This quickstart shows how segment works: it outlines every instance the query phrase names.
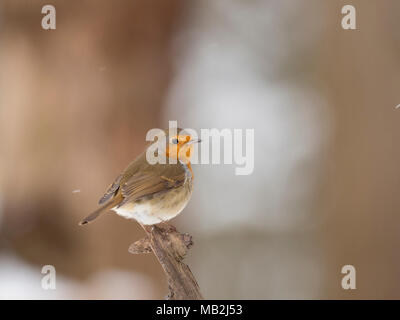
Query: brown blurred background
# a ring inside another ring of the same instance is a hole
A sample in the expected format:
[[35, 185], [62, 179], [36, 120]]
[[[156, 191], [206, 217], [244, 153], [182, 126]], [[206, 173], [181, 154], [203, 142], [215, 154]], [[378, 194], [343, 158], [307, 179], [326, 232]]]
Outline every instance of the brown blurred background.
[[[196, 185], [190, 205], [173, 222], [180, 230], [191, 233], [196, 241], [187, 260], [206, 298], [224, 299], [313, 298], [400, 298], [399, 214], [400, 156], [398, 149], [400, 111], [394, 108], [399, 104], [400, 64], [400, 1], [350, 1], [211, 1], [50, 1], [4, 0], [0, 2], [0, 298], [146, 299], [163, 298], [166, 293], [166, 282], [160, 266], [152, 255], [134, 256], [127, 253], [128, 246], [144, 234], [136, 223], [109, 213], [86, 228], [77, 227], [77, 221], [96, 207], [98, 198], [114, 178], [144, 147], [146, 132], [153, 127], [168, 127], [168, 120], [178, 120], [178, 126], [196, 128], [255, 128], [255, 173], [235, 177], [233, 165], [195, 165]], [[341, 288], [341, 267], [348, 263], [357, 269], [357, 289], [346, 291]], [[46, 291], [40, 287], [42, 265], [54, 265], [57, 271], [57, 289]], [[343, 30], [341, 9], [344, 4], [353, 4], [357, 11], [357, 30]], [[54, 4], [57, 15], [57, 30], [43, 30], [41, 9], [44, 4]]]

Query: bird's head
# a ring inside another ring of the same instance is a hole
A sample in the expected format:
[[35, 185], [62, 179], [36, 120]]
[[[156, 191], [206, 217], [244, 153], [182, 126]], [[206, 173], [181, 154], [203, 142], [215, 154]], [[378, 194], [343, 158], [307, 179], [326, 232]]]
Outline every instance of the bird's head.
[[183, 133], [183, 130], [178, 128], [177, 130], [178, 134], [172, 134], [174, 135], [168, 134], [167, 136], [168, 138], [166, 152], [166, 157], [175, 159], [179, 160], [184, 163], [190, 163], [191, 158], [193, 155], [193, 148], [195, 143], [202, 142], [198, 139], [194, 139], [191, 135]]

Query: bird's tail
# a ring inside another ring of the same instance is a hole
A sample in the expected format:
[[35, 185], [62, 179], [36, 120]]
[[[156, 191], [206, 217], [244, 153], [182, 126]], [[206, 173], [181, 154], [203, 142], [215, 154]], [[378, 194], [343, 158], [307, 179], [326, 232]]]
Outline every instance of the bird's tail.
[[80, 226], [85, 225], [91, 222], [96, 219], [99, 215], [108, 210], [114, 207], [120, 203], [122, 199], [122, 196], [120, 195], [116, 197], [112, 199], [113, 200], [105, 204], [90, 214], [82, 220], [79, 223]]

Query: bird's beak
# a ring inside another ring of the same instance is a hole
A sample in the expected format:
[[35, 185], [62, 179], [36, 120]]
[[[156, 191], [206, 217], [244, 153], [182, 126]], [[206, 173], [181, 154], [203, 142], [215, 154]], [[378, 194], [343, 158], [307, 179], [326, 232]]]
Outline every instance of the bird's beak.
[[196, 140], [191, 140], [187, 142], [188, 146], [189, 144], [200, 143], [201, 141], [201, 139], [194, 139]]

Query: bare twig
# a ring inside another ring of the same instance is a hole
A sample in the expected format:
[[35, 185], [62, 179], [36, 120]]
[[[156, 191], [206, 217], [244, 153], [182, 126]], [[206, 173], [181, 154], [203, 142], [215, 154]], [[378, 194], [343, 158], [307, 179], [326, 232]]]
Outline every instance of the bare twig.
[[182, 234], [177, 231], [175, 227], [169, 225], [162, 224], [154, 226], [142, 226], [146, 232], [147, 236], [131, 245], [129, 249], [130, 253], [135, 254], [148, 253], [153, 252], [162, 266], [167, 277], [170, 292], [167, 298], [175, 300], [182, 300], [186, 299], [197, 300], [203, 299], [197, 282], [187, 265], [182, 262], [189, 248], [193, 245], [192, 238], [188, 233]]

